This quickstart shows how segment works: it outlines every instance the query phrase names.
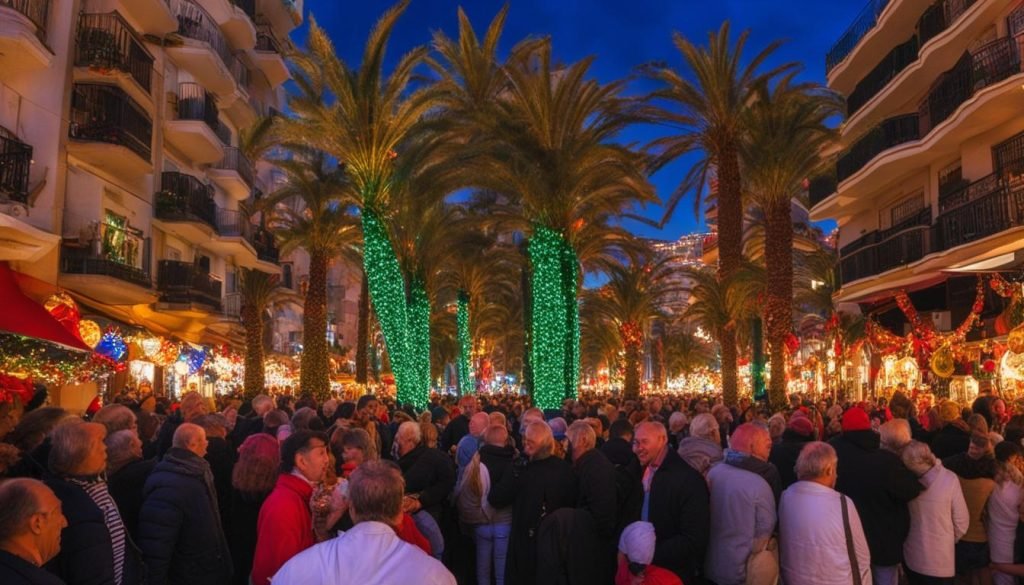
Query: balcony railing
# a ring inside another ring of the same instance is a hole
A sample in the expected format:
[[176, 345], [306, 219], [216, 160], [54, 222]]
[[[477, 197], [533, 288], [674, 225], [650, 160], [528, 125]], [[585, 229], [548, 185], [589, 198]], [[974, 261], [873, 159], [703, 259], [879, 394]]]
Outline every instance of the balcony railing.
[[239, 85], [244, 87], [248, 82], [248, 70], [238, 59], [232, 51], [228, 42], [221, 31], [216, 21], [200, 6], [191, 0], [167, 0], [179, 23], [178, 34], [184, 37], [205, 43], [216, 53]]
[[878, 274], [900, 266], [920, 260], [932, 251], [931, 208], [924, 208], [913, 216], [885, 230], [874, 231], [864, 235], [842, 249], [840, 264], [843, 284]]
[[[78, 246], [65, 244], [60, 248], [61, 272], [68, 274], [108, 276], [145, 288], [151, 288], [151, 281], [148, 269], [149, 247], [150, 241], [133, 235], [124, 237], [122, 251], [105, 249], [104, 242], [100, 240], [94, 242], [81, 242]], [[141, 254], [133, 259], [129, 254]], [[129, 250], [134, 248], [135, 252]]]
[[191, 82], [179, 83], [177, 110], [177, 120], [196, 120], [205, 122], [208, 127], [215, 132], [219, 132], [221, 126], [218, 110], [214, 96], [206, 91], [203, 87], [196, 83]]
[[994, 173], [972, 182], [961, 181], [959, 188], [952, 190], [944, 195], [940, 193], [939, 204], [940, 213], [942, 213], [979, 198], [991, 193], [1001, 188], [1003, 182], [998, 174]]
[[978, 240], [1024, 224], [1024, 186], [1018, 185], [1013, 187], [1003, 184], [992, 191], [957, 207], [948, 209], [937, 218], [936, 223], [937, 235], [941, 249], [948, 249]]
[[227, 293], [224, 295], [223, 310], [223, 315], [230, 317], [240, 317], [242, 302], [242, 297], [241, 293]]
[[228, 170], [236, 171], [250, 188], [254, 185], [254, 175], [253, 166], [250, 160], [244, 156], [238, 147], [225, 147], [225, 157], [219, 162], [210, 166], [215, 169]]
[[221, 305], [221, 297], [222, 285], [221, 281], [213, 277], [205, 270], [193, 263], [173, 260], [161, 260], [158, 264], [157, 286], [161, 294], [160, 301], [165, 303], [182, 304], [201, 303], [219, 310]]
[[152, 121], [143, 108], [133, 100], [121, 89], [114, 86], [94, 84], [76, 84], [73, 89], [69, 130], [70, 137], [81, 140], [103, 142], [125, 146], [147, 161], [151, 160]]
[[893, 79], [909, 65], [918, 59], [918, 44], [916, 34], [904, 43], [896, 47], [861, 80], [847, 98], [847, 115], [851, 116], [885, 88]]
[[118, 70], [129, 74], [148, 94], [151, 90], [152, 71], [154, 59], [146, 49], [131, 27], [118, 12], [104, 14], [84, 14], [80, 16], [74, 65], [102, 70]]
[[252, 242], [254, 227], [249, 216], [239, 211], [219, 208], [216, 210], [217, 226], [217, 231], [221, 236], [228, 237], [240, 237], [251, 243]]
[[809, 183], [808, 190], [808, 195], [810, 207], [812, 208], [820, 203], [829, 196], [836, 192], [837, 185], [836, 176], [829, 174], [812, 178]]
[[201, 182], [193, 176], [177, 172], [167, 171], [162, 174], [162, 187], [156, 196], [156, 214], [157, 218], [170, 221], [187, 221], [204, 223], [214, 229], [217, 229], [217, 216], [212, 187]]
[[279, 251], [276, 245], [273, 234], [268, 230], [258, 226], [254, 231], [253, 236], [253, 245], [260, 260], [277, 264], [279, 261]]
[[977, 0], [945, 0], [932, 4], [919, 19], [917, 27], [920, 47], [924, 45], [929, 41], [947, 29], [974, 4]]
[[255, 50], [266, 52], [282, 53], [280, 44], [273, 34], [272, 29], [269, 25], [262, 24], [257, 27], [257, 40]]
[[35, 25], [37, 38], [45, 44], [50, 0], [0, 0], [0, 7], [10, 8], [28, 18]]
[[1011, 36], [1015, 36], [1024, 32], [1024, 3], [1013, 10], [1007, 17], [1007, 24], [1008, 34]]
[[27, 203], [29, 174], [31, 167], [33, 150], [31, 146], [20, 141], [0, 127], [0, 199], [10, 200], [22, 203]]
[[900, 144], [920, 139], [918, 115], [916, 113], [896, 117], [885, 120], [862, 137], [840, 156], [837, 162], [837, 178], [840, 182], [851, 176], [865, 166], [881, 152]]
[[867, 4], [861, 11], [852, 23], [826, 55], [826, 74], [845, 59], [870, 30], [875, 27], [879, 16], [888, 4], [890, 0], [869, 0]]

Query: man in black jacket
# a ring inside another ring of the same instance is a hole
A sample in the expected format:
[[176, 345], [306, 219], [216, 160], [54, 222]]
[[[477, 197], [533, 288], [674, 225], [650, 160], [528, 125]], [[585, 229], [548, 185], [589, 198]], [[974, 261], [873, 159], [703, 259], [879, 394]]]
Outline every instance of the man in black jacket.
[[50, 489], [38, 480], [26, 478], [7, 480], [0, 487], [0, 583], [7, 585], [63, 585], [63, 581], [40, 567], [55, 556], [60, 548], [60, 533], [67, 523], [61, 511], [61, 502]]
[[596, 449], [596, 434], [591, 425], [581, 419], [572, 423], [566, 431], [570, 444], [573, 469], [578, 480], [576, 508], [587, 511], [592, 516], [599, 547], [592, 561], [602, 564], [598, 569], [601, 583], [611, 583], [614, 579], [618, 532], [617, 504], [618, 500], [615, 467], [604, 454]]
[[795, 465], [801, 451], [807, 443], [814, 441], [814, 427], [812, 422], [798, 410], [791, 417], [783, 434], [780, 442], [772, 446], [769, 460], [777, 469], [781, 483], [781, 489], [784, 490], [797, 481]]
[[444, 429], [439, 439], [439, 447], [446, 453], [451, 451], [453, 447], [457, 446], [460, 440], [469, 433], [469, 421], [473, 415], [480, 411], [478, 399], [475, 395], [467, 395], [460, 398], [459, 403], [460, 414], [452, 419]]
[[657, 538], [653, 564], [672, 571], [686, 583], [697, 583], [703, 566], [710, 528], [709, 493], [704, 478], [668, 447], [667, 429], [661, 423], [645, 422], [636, 426], [634, 450], [643, 469], [642, 481], [644, 492], [641, 520], [650, 522], [654, 525]]
[[880, 436], [872, 430], [867, 411], [855, 406], [848, 409], [842, 416], [842, 434], [831, 441], [838, 457], [836, 490], [850, 497], [856, 505], [870, 551], [873, 581], [879, 585], [896, 585], [899, 565], [903, 559], [903, 544], [910, 530], [910, 516], [907, 504], [925, 489], [896, 454], [880, 449]]
[[398, 446], [398, 463], [406, 483], [406, 492], [408, 496], [404, 504], [406, 513], [415, 514], [423, 509], [440, 522], [444, 502], [455, 486], [455, 471], [451, 460], [438, 450], [426, 447], [422, 442], [422, 433], [418, 422], [404, 422], [399, 427], [395, 440]]
[[140, 516], [139, 541], [149, 573], [149, 585], [186, 583], [190, 585], [221, 584], [230, 582], [233, 566], [221, 523], [216, 491], [210, 466], [203, 458], [207, 449], [207, 438], [201, 426], [184, 422], [175, 432], [171, 448], [149, 477], [144, 488], [145, 498]]

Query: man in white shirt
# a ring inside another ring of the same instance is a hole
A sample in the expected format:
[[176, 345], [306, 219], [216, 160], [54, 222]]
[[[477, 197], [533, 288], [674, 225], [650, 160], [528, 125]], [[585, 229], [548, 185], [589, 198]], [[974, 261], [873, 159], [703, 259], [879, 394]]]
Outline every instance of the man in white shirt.
[[[855, 566], [862, 585], [872, 585], [870, 554], [860, 518], [852, 501], [835, 490], [837, 459], [835, 450], [824, 442], [812, 442], [803, 447], [796, 464], [797, 481], [782, 494], [779, 510], [780, 560], [782, 580], [787, 585], [850, 585]], [[848, 522], [844, 520], [843, 503], [844, 499]], [[852, 540], [853, 555], [849, 547]]]
[[290, 559], [271, 579], [272, 585], [339, 585], [351, 583], [389, 585], [408, 585], [412, 583], [435, 585], [455, 585], [456, 579], [441, 563], [418, 548], [399, 539], [395, 530], [402, 522], [402, 499], [404, 492], [404, 481], [400, 472], [392, 463], [381, 461], [370, 461], [362, 464], [353, 472], [349, 480], [350, 513], [356, 526], [331, 540], [314, 546]]

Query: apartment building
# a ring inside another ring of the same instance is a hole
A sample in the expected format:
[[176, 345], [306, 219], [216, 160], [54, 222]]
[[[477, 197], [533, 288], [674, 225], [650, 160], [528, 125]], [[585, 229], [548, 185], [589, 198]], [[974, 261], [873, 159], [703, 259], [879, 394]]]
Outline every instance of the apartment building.
[[[828, 85], [846, 97], [848, 109], [833, 174], [815, 179], [810, 186], [812, 220], [837, 220], [841, 287], [836, 296], [837, 302], [854, 303], [899, 334], [906, 325], [891, 297], [897, 289], [907, 289], [918, 309], [942, 331], [957, 326], [969, 312], [974, 296], [975, 272], [1019, 269], [1024, 247], [1024, 75], [1021, 57], [1024, 28], [1024, 3], [1017, 0], [872, 0], [828, 53], [826, 63]], [[989, 294], [983, 331], [974, 331], [968, 340], [995, 334], [992, 317], [999, 311], [999, 300]]]
[[270, 187], [272, 164], [246, 159], [240, 139], [246, 128], [283, 106], [283, 82], [289, 77], [284, 55], [289, 33], [302, 21], [302, 0], [0, 0], [0, 259], [33, 280], [68, 291], [88, 313], [185, 341], [214, 344], [240, 342], [237, 272], [241, 267], [281, 273], [275, 241], [249, 208]]

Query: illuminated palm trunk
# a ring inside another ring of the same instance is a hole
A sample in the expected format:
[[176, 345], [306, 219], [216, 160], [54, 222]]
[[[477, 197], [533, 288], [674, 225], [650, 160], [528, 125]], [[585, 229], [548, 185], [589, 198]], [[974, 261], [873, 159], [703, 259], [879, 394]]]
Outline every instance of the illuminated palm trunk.
[[327, 280], [328, 256], [321, 250], [311, 250], [310, 254], [308, 287], [305, 295], [303, 311], [303, 349], [300, 362], [300, 384], [302, 393], [310, 392], [317, 400], [327, 400], [330, 396], [329, 363], [329, 353], [326, 336], [327, 330]]
[[[717, 168], [718, 186], [718, 222], [719, 256], [718, 277], [720, 283], [726, 283], [740, 267], [743, 259], [742, 248], [743, 219], [742, 192], [739, 164], [739, 154], [735, 143], [729, 142], [719, 146], [720, 160]], [[718, 329], [717, 333], [721, 354], [722, 393], [725, 404], [734, 407], [738, 402], [738, 355], [735, 326], [728, 325]]]
[[265, 378], [263, 342], [264, 330], [262, 315], [262, 308], [250, 302], [244, 302], [241, 308], [240, 316], [245, 332], [246, 346], [244, 360], [244, 394], [246, 398], [250, 399], [265, 391]]
[[778, 408], [787, 404], [786, 353], [785, 341], [793, 328], [793, 231], [789, 199], [780, 199], [766, 211], [766, 248], [765, 253], [767, 282], [764, 312], [766, 335], [770, 350], [771, 375], [769, 379], [768, 397], [772, 406]]
[[631, 320], [620, 324], [619, 331], [623, 344], [625, 356], [623, 394], [625, 399], [638, 399], [640, 392], [640, 385], [642, 366], [643, 333], [639, 325]]
[[430, 386], [430, 302], [423, 279], [416, 277], [410, 283], [410, 300], [407, 312], [408, 318], [408, 342], [409, 358], [415, 378], [412, 403], [421, 408], [425, 408], [429, 402]]
[[375, 212], [364, 208], [362, 214], [362, 224], [364, 239], [364, 269], [374, 310], [383, 333], [397, 387], [397, 399], [399, 403], [417, 403], [417, 368], [411, 357], [409, 349], [409, 323], [404, 279], [392, 244], [382, 222]]
[[369, 294], [366, 274], [364, 270], [361, 280], [361, 288], [359, 300], [359, 307], [357, 331], [357, 344], [355, 356], [356, 364], [355, 380], [357, 384], [366, 384], [368, 380], [368, 367], [369, 357], [368, 353], [369, 337], [368, 331], [369, 325]]
[[532, 371], [534, 404], [544, 409], [560, 407], [565, 397], [575, 396], [579, 373], [579, 320], [576, 290], [578, 278], [575, 254], [564, 237], [549, 228], [537, 226], [528, 244], [528, 252], [532, 269], [530, 293], [530, 360]]
[[460, 395], [473, 393], [475, 389], [471, 375], [471, 352], [472, 348], [469, 321], [469, 299], [465, 291], [460, 291], [457, 300], [457, 329], [458, 351], [457, 365], [458, 385]]

